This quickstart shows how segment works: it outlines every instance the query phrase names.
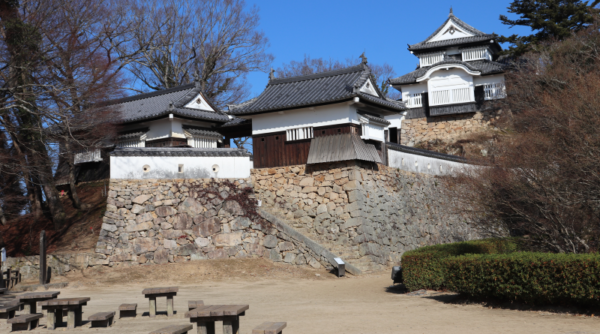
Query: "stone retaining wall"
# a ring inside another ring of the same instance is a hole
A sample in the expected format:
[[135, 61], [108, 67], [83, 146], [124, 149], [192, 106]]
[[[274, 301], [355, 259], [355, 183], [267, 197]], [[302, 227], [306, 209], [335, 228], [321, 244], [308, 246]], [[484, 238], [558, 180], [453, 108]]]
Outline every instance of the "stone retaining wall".
[[106, 210], [96, 252], [105, 256], [109, 265], [130, 266], [211, 259], [261, 257], [296, 265], [309, 265], [318, 269], [321, 265], [331, 267], [330, 262], [324, 255], [315, 253], [301, 241], [291, 237], [255, 212], [255, 198], [250, 180], [226, 180], [196, 179], [192, 180], [111, 180]]
[[454, 212], [457, 205], [443, 190], [441, 181], [436, 176], [407, 172], [380, 165], [374, 166], [348, 162], [313, 167], [299, 166], [252, 170], [252, 179], [257, 196], [263, 203], [264, 208], [289, 222], [300, 231], [362, 270], [380, 269], [384, 266], [399, 263], [401, 256], [405, 251], [426, 245], [474, 239], [478, 237], [468, 224], [470, 218]]
[[468, 135], [486, 131], [494, 126], [495, 121], [499, 118], [502, 111], [492, 111], [478, 112], [471, 114], [444, 116], [428, 117], [404, 120], [402, 123], [401, 136], [401, 145], [416, 146], [423, 142], [428, 142], [434, 140], [440, 140], [447, 143], [452, 143]]
[[[110, 264], [107, 258], [104, 254], [88, 253], [77, 253], [75, 254], [57, 254], [47, 255], [46, 263], [51, 270], [51, 276], [61, 276], [73, 270], [81, 270], [89, 267], [106, 265]], [[39, 256], [28, 256], [24, 257], [10, 257], [3, 263], [2, 272], [9, 268], [14, 269], [19, 269], [23, 279], [34, 279], [39, 278]]]

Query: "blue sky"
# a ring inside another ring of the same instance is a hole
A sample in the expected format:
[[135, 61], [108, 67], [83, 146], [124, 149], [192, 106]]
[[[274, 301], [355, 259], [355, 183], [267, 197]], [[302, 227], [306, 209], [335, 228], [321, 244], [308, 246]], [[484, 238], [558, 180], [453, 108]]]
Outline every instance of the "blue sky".
[[[272, 67], [276, 68], [293, 60], [302, 60], [305, 54], [315, 58], [321, 57], [343, 60], [350, 57], [358, 57], [364, 50], [370, 62], [382, 64], [386, 62], [393, 66], [399, 76], [415, 69], [418, 61], [407, 49], [407, 44], [413, 44], [424, 40], [447, 19], [450, 7], [453, 7], [455, 16], [483, 32], [502, 35], [519, 34], [530, 34], [530, 28], [516, 27], [511, 29], [500, 22], [499, 15], [504, 14], [510, 17], [506, 9], [512, 0], [430, 0], [426, 1], [388, 0], [367, 1], [349, 0], [304, 0], [300, 1], [278, 0], [246, 0], [249, 5], [259, 6], [261, 19], [260, 27], [266, 34], [270, 42], [269, 52], [276, 56]], [[249, 75], [253, 96], [260, 94], [268, 82], [268, 73], [257, 72]]]

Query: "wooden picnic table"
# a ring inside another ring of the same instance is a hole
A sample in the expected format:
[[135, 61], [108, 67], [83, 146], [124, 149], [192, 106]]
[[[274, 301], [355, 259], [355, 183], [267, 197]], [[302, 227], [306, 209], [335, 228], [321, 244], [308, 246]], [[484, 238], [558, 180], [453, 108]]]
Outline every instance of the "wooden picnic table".
[[149, 317], [156, 317], [156, 297], [167, 297], [167, 316], [173, 316], [174, 312], [173, 301], [173, 297], [177, 295], [178, 287], [162, 287], [160, 288], [147, 288], [142, 291], [145, 297], [149, 299]]
[[245, 315], [245, 311], [249, 309], [249, 305], [205, 305], [189, 311], [185, 314], [186, 318], [190, 318], [190, 322], [198, 324], [197, 325], [198, 334], [215, 334], [215, 321], [223, 321], [223, 334], [239, 334], [239, 317]]
[[61, 293], [58, 291], [45, 291], [41, 292], [36, 292], [28, 293], [21, 295], [17, 297], [19, 301], [24, 303], [24, 310], [26, 314], [33, 314], [37, 313], [36, 310], [36, 303], [39, 302], [57, 298], [56, 297]]
[[67, 320], [67, 329], [73, 329], [77, 326], [81, 326], [82, 322], [82, 307], [85, 306], [90, 299], [89, 297], [80, 297], [76, 298], [53, 299], [40, 302], [42, 309], [47, 310], [47, 329], [54, 330], [58, 326], [63, 324], [63, 310], [66, 309], [68, 313]]

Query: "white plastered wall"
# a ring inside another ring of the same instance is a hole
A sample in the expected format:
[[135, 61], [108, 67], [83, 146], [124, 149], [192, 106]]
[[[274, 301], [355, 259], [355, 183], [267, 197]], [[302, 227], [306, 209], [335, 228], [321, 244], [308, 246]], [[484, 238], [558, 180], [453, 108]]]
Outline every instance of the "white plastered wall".
[[376, 91], [371, 80], [369, 78], [361, 88], [360, 91], [371, 95], [379, 97], [379, 96]]
[[504, 83], [504, 74], [500, 74], [496, 75], [482, 76], [474, 77], [473, 79], [474, 85], [477, 86], [487, 84], [500, 83]]
[[198, 94], [195, 98], [190, 101], [185, 107], [187, 108], [203, 110], [214, 111], [214, 109], [207, 103], [205, 98], [200, 94]]
[[[252, 167], [252, 163], [249, 157], [181, 157], [147, 156], [135, 157], [127, 156], [110, 156], [110, 173], [111, 179], [167, 179], [190, 178], [246, 178], [250, 177], [250, 171]], [[183, 165], [183, 173], [178, 172], [180, 163]], [[144, 166], [149, 166], [149, 172], [144, 172]], [[213, 166], [218, 166], [218, 172], [213, 172]]]
[[183, 126], [186, 125], [198, 127], [211, 128], [214, 124], [205, 122], [185, 120], [174, 117], [175, 118], [170, 119], [167, 117], [158, 120], [147, 122], [138, 123], [130, 127], [132, 129], [138, 128], [142, 126], [145, 126], [149, 128], [146, 139], [148, 141], [172, 137], [181, 138], [186, 138], [183, 130]]
[[450, 175], [463, 170], [466, 168], [473, 168], [473, 165], [440, 159], [429, 157], [388, 149], [388, 156], [389, 166], [395, 168], [411, 172], [435, 175]]
[[257, 135], [284, 131], [289, 129], [305, 127], [317, 127], [350, 123], [359, 124], [356, 108], [348, 103], [342, 103], [310, 108], [297, 109], [279, 112], [274, 112], [252, 116], [252, 131], [253, 135]]

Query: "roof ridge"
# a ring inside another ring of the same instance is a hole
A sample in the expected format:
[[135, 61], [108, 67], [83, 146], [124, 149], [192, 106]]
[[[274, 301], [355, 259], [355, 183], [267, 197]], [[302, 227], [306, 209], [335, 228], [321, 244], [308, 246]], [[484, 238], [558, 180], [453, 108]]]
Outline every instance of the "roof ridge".
[[366, 67], [368, 70], [368, 66], [362, 63], [357, 65], [347, 67], [340, 69], [321, 72], [307, 75], [276, 79], [270, 80], [268, 85], [275, 85], [285, 83], [296, 82], [321, 78], [339, 75], [355, 72], [364, 71]]
[[473, 27], [461, 20], [452, 13], [451, 13], [447, 19], [429, 36], [424, 40], [420, 42], [408, 46], [411, 47], [417, 45], [424, 44], [437, 35], [442, 29], [450, 20], [454, 20], [457, 24], [457, 25], [461, 26], [472, 33], [473, 33], [478, 36], [481, 35], [489, 35]]
[[171, 93], [187, 89], [194, 87], [194, 83], [188, 84], [170, 88], [146, 93], [139, 94], [117, 99], [107, 101], [103, 105], [105, 106], [124, 103], [154, 97]]

